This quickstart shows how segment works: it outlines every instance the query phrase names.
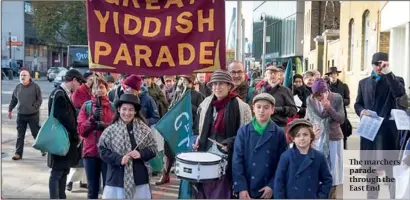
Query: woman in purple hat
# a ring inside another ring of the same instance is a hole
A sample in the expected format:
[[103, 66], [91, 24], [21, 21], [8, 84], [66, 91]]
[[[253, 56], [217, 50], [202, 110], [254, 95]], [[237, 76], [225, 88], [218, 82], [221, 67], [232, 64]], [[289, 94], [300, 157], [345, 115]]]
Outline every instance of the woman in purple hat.
[[343, 151], [343, 134], [340, 125], [344, 123], [345, 118], [343, 100], [340, 94], [329, 92], [328, 85], [324, 79], [320, 78], [314, 82], [312, 89], [312, 95], [309, 96], [306, 102], [307, 109], [305, 118], [311, 121], [314, 125], [314, 129], [316, 138], [313, 144], [314, 148], [324, 153], [330, 169], [333, 179], [333, 186], [328, 197], [334, 199], [336, 194], [336, 186], [343, 184], [343, 165], [342, 161], [343, 157], [342, 153]]

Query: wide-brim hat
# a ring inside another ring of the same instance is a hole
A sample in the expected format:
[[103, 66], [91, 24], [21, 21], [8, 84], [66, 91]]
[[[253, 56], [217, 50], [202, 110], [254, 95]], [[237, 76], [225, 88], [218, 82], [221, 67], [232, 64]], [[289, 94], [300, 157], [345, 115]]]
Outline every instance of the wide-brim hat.
[[328, 71], [325, 75], [329, 75], [333, 73], [341, 73], [341, 71], [338, 71], [337, 67], [330, 67]]
[[234, 86], [233, 80], [232, 77], [229, 72], [222, 70], [216, 70], [211, 76], [210, 80], [207, 84], [207, 87], [211, 88], [213, 83], [218, 82], [224, 82], [229, 84], [233, 86]]
[[117, 108], [121, 106], [122, 104], [126, 103], [134, 105], [135, 108], [137, 112], [140, 111], [141, 107], [140, 101], [138, 97], [136, 95], [130, 94], [122, 94], [119, 99], [114, 102], [115, 107]]

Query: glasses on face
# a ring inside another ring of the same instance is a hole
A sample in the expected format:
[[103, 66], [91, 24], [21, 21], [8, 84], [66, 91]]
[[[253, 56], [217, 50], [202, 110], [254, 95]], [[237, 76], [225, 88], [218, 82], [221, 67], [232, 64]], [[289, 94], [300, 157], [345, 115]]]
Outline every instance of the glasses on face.
[[244, 72], [241, 70], [239, 71], [229, 71], [230, 74], [235, 75], [240, 75]]

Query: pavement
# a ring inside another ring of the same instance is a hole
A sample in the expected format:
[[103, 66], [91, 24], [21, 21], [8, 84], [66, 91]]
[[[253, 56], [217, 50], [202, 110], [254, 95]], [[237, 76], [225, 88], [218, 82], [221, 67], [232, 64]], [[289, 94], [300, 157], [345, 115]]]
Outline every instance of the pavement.
[[[16, 116], [14, 111], [12, 120], [8, 119], [8, 107], [14, 87], [18, 84], [18, 78], [12, 81], [6, 80], [2, 80], [2, 92], [1, 96], [2, 104], [2, 108], [1, 119], [2, 123], [1, 142], [2, 140], [1, 178], [3, 198], [49, 198], [48, 189], [48, 182], [50, 171], [46, 164], [46, 157], [42, 157], [39, 151], [31, 147], [34, 141], [28, 128], [25, 141], [24, 155], [22, 160], [14, 161], [10, 158], [14, 155], [16, 136], [17, 138], [15, 121]], [[178, 197], [179, 181], [175, 176], [172, 176], [171, 183], [160, 186], [154, 184], [160, 177], [155, 175], [151, 180], [153, 195], [153, 199], [175, 199]], [[48, 113], [47, 108], [49, 95], [54, 88], [53, 84], [45, 80], [38, 80], [37, 82], [42, 89], [43, 97], [43, 103], [40, 110], [40, 125], [46, 120]], [[66, 192], [68, 199], [85, 199], [87, 196], [87, 190], [78, 188], [78, 183], [75, 183], [72, 192]], [[359, 150], [359, 137], [354, 133], [348, 140], [348, 148], [354, 150]], [[348, 110], [348, 117], [354, 128], [359, 124], [359, 119], [350, 107]], [[341, 197], [342, 194], [339, 192], [337, 197]], [[346, 166], [345, 171], [351, 167]]]

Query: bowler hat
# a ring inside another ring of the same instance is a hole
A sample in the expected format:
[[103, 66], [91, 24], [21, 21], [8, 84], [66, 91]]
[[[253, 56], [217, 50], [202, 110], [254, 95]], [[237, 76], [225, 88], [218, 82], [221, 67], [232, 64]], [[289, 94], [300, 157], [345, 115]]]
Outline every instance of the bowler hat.
[[233, 86], [234, 86], [233, 82], [232, 77], [229, 72], [222, 70], [216, 70], [212, 75], [210, 80], [207, 84], [208, 87], [212, 87], [212, 84], [216, 82], [224, 82], [229, 84]]
[[341, 71], [339, 71], [338, 72], [337, 67], [330, 67], [327, 73], [325, 74], [328, 75], [329, 75], [333, 73], [341, 73]]
[[114, 102], [115, 107], [117, 108], [121, 106], [122, 104], [126, 103], [134, 105], [135, 109], [137, 112], [140, 111], [141, 107], [139, 98], [135, 95], [131, 94], [122, 94], [119, 99]]

